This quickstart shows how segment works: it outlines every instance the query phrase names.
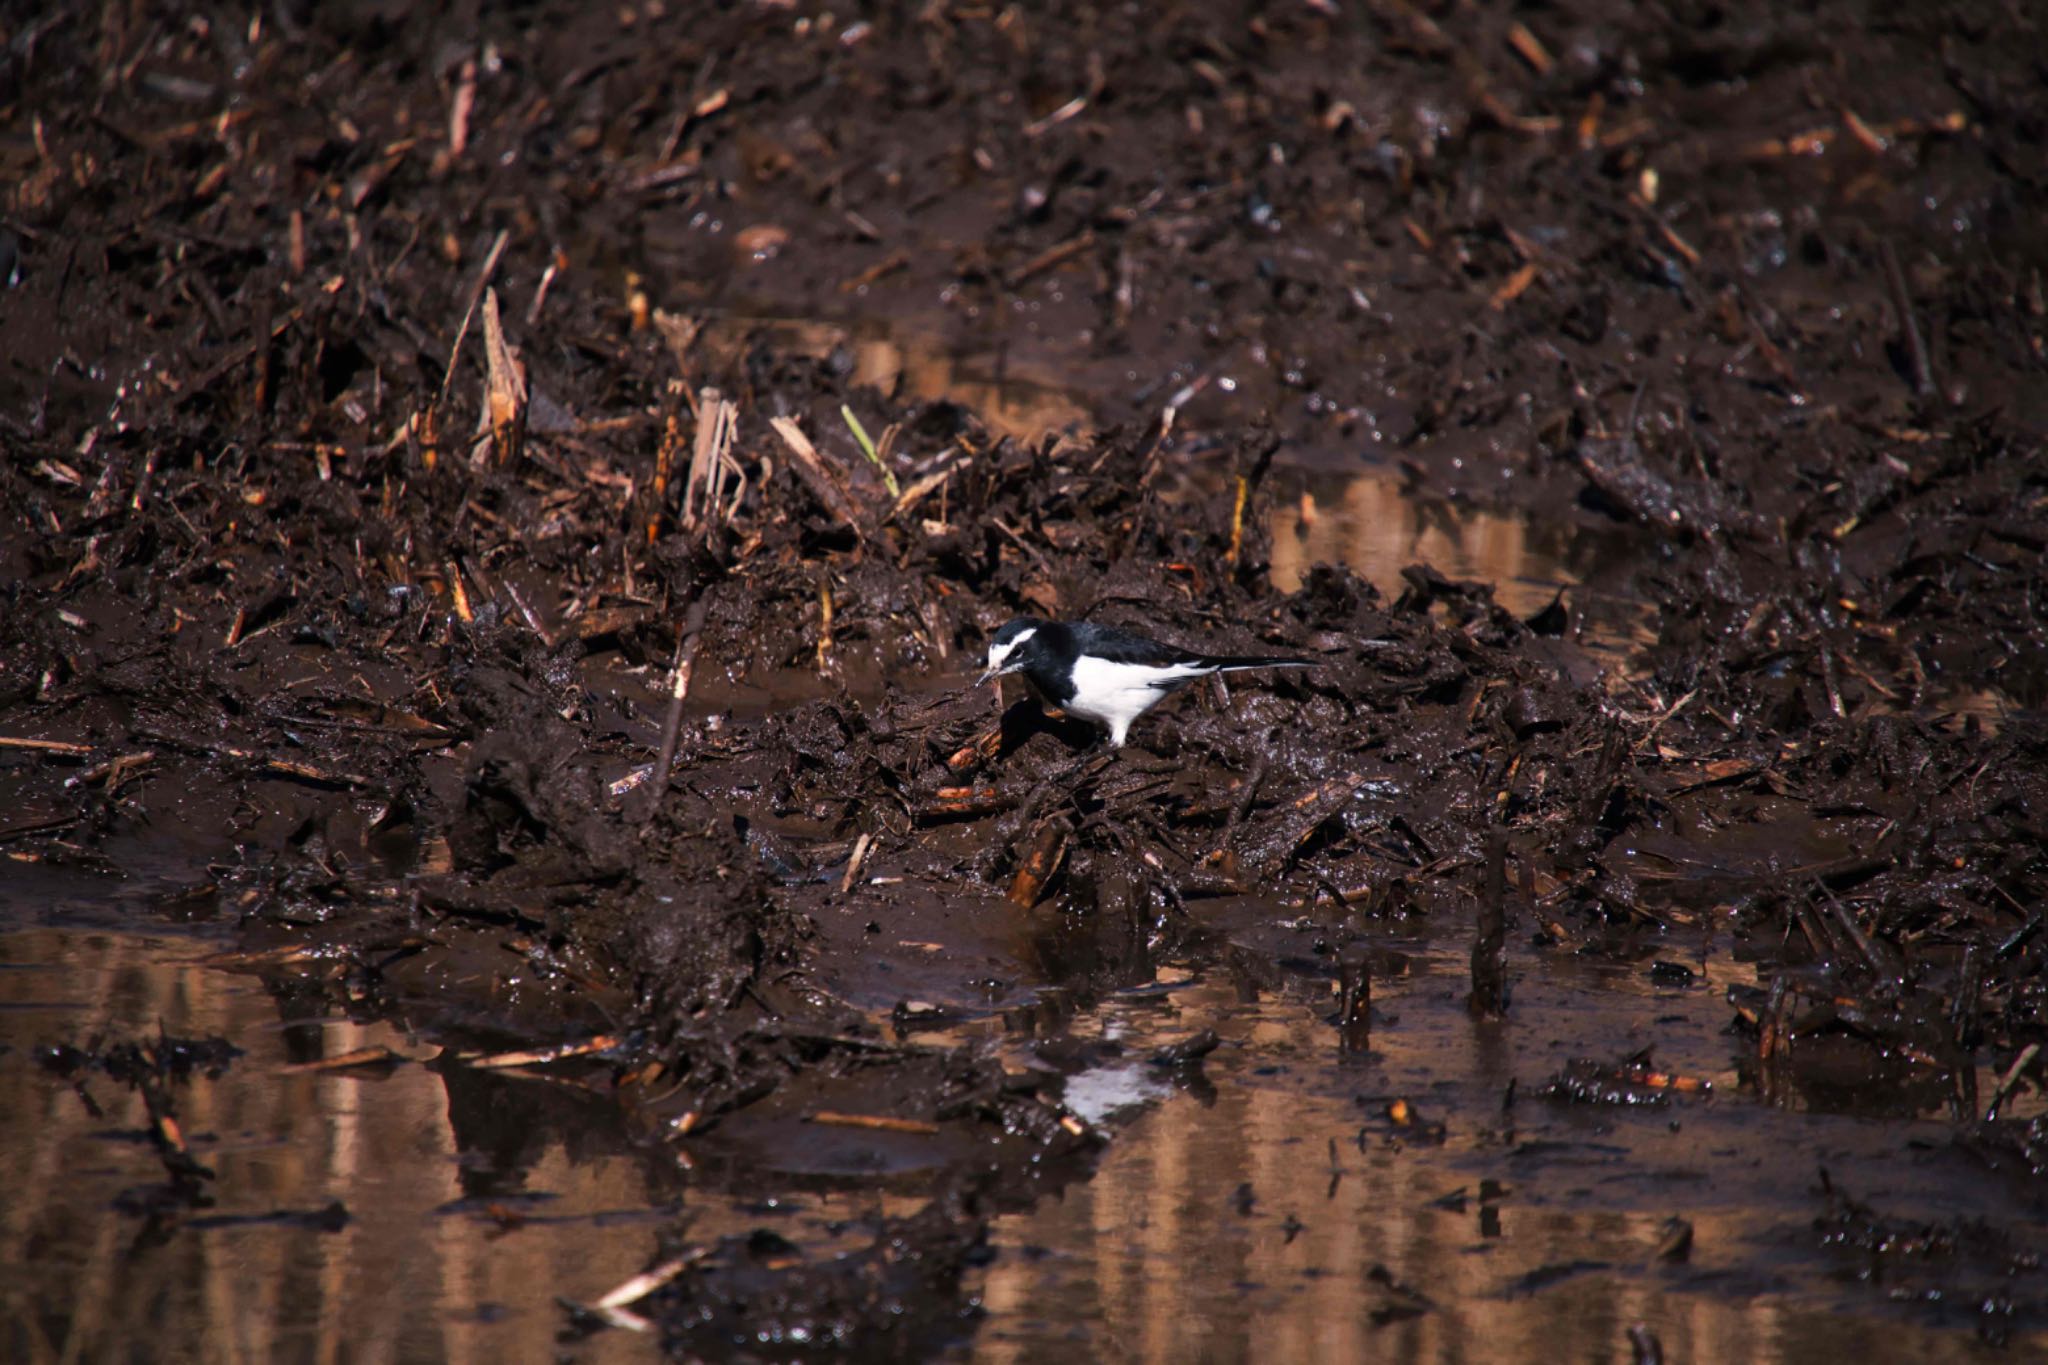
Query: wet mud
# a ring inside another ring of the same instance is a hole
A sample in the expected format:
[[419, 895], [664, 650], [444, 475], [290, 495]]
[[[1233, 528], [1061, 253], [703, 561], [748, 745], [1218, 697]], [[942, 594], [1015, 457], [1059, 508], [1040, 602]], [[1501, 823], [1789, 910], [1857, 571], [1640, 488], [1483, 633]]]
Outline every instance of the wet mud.
[[[2044, 907], [2048, 332], [2038, 22], [1971, 3], [1869, 23], [1861, 9], [1387, 4], [920, 9], [277, 6], [253, 16], [112, 3], [20, 16], [0, 27], [0, 859], [0, 1074], [8, 1151], [49, 1178], [5, 1222], [9, 1260], [53, 1268], [8, 1291], [4, 1344], [23, 1359], [130, 1353], [145, 1324], [87, 1298], [169, 1295], [177, 1358], [206, 1358], [230, 1319], [313, 1355], [360, 1334], [418, 1356], [1003, 1358], [1100, 1355], [1608, 1359], [2026, 1356], [2047, 1341]], [[969, 687], [991, 631], [1018, 614], [1101, 621], [1227, 654], [1299, 654], [1318, 666], [1191, 689], [1141, 719], [1124, 750], [1019, 692]], [[225, 1280], [319, 1287], [250, 1306]]]

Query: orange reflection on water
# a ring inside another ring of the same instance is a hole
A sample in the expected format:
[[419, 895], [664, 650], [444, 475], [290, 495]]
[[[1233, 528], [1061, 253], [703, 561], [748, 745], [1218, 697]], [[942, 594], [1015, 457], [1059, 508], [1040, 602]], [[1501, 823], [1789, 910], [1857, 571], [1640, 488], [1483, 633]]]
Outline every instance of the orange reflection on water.
[[[506, 1220], [444, 1207], [464, 1197], [464, 1166], [443, 1078], [420, 1064], [377, 1073], [284, 1074], [288, 1063], [380, 1043], [401, 1054], [430, 1056], [437, 1050], [384, 1025], [325, 1019], [281, 1023], [281, 1004], [257, 980], [200, 966], [201, 940], [25, 928], [0, 940], [0, 1164], [15, 1175], [0, 1208], [0, 1256], [13, 1269], [0, 1289], [0, 1357], [28, 1361], [135, 1359], [175, 1362], [374, 1359], [490, 1362], [542, 1357], [561, 1321], [555, 1293], [593, 1297], [643, 1268], [652, 1232], [574, 1218], [599, 1209], [645, 1210], [649, 1199], [641, 1163], [626, 1159], [575, 1160], [559, 1145], [535, 1153], [520, 1190], [560, 1196], [541, 1205], [509, 1198]], [[33, 1048], [46, 1043], [156, 1039], [160, 1029], [181, 1037], [225, 1036], [245, 1051], [222, 1076], [173, 1086], [178, 1121], [196, 1158], [216, 1173], [206, 1184], [215, 1206], [179, 1212], [156, 1234], [145, 1219], [112, 1208], [119, 1193], [162, 1183], [164, 1173], [143, 1134], [149, 1122], [139, 1097], [98, 1073], [83, 1082], [104, 1113], [95, 1117], [71, 1088], [34, 1065]], [[649, 1342], [614, 1332], [578, 1352], [585, 1361], [653, 1360]], [[273, 1216], [315, 1213], [338, 1200], [348, 1219], [334, 1231]]]
[[[1679, 1182], [1652, 1207], [1615, 1207], [1612, 1198], [1558, 1198], [1511, 1181], [1489, 1199], [1480, 1178], [1507, 1158], [1486, 1132], [1454, 1131], [1443, 1145], [1390, 1136], [1380, 1099], [1363, 1105], [1355, 1092], [1411, 1095], [1423, 1115], [1451, 1116], [1450, 1100], [1430, 1096], [1456, 1065], [1493, 1087], [1531, 1040], [1471, 1049], [1470, 1029], [1452, 1027], [1431, 1007], [1425, 1032], [1411, 992], [1403, 1010], [1411, 1024], [1376, 1030], [1373, 1061], [1335, 1089], [1330, 1085], [1333, 1034], [1320, 1001], [1266, 1000], [1248, 1010], [1228, 983], [1205, 982], [1178, 994], [1171, 1033], [1212, 1026], [1226, 1039], [1210, 1094], [1170, 1098], [1120, 1129], [1094, 1178], [996, 1226], [1001, 1255], [987, 1273], [982, 1299], [990, 1314], [970, 1353], [974, 1361], [1011, 1365], [1055, 1357], [1128, 1361], [1632, 1361], [1628, 1328], [1647, 1326], [1673, 1361], [1804, 1361], [1843, 1351], [1914, 1360], [1977, 1360], [1982, 1349], [1963, 1333], [1936, 1333], [1862, 1313], [1844, 1316], [1828, 1304], [1771, 1287], [1755, 1249], [1787, 1210]], [[1594, 1118], [1582, 1130], [1587, 1189], [1621, 1173]], [[1655, 1258], [1669, 1215], [1682, 1211], [1694, 1227], [1694, 1251], [1682, 1266]], [[1232, 1071], [1230, 1042], [1256, 1044], [1255, 1071]], [[1664, 1162], [1681, 1161], [1692, 1139], [1675, 1132], [1680, 1110]], [[1440, 993], [1447, 977], [1426, 977], [1414, 992]]]
[[1492, 583], [1496, 603], [1524, 619], [1546, 608], [1562, 589], [1583, 625], [1582, 645], [1618, 664], [1655, 637], [1650, 606], [1599, 581], [1641, 555], [1620, 536], [1602, 535], [1573, 524], [1550, 525], [1524, 515], [1426, 496], [1377, 469], [1347, 476], [1325, 473], [1308, 474], [1300, 501], [1281, 504], [1269, 515], [1272, 583], [1280, 592], [1294, 592], [1315, 564], [1346, 564], [1392, 600], [1403, 591], [1402, 569], [1425, 564], [1448, 577]]

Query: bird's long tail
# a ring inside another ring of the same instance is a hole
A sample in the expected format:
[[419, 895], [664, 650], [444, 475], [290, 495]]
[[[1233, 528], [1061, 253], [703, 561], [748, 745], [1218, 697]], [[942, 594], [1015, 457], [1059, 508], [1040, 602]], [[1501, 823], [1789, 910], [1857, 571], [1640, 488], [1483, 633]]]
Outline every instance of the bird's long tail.
[[1268, 668], [1309, 667], [1317, 666], [1322, 661], [1290, 656], [1239, 656], [1219, 657], [1211, 656], [1200, 660], [1205, 665], [1221, 672]]

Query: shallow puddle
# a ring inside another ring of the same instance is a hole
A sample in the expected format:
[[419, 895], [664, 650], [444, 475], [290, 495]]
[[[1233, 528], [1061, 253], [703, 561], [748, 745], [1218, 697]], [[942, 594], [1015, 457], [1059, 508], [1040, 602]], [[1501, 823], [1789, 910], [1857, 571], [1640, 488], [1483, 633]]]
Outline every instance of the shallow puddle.
[[[1653, 988], [1639, 971], [1555, 961], [1522, 974], [1510, 1023], [1480, 1026], [1465, 1016], [1462, 958], [1413, 944], [1402, 977], [1378, 992], [1369, 1052], [1342, 1052], [1325, 981], [1255, 995], [1221, 973], [1186, 975], [1174, 989], [1118, 999], [1075, 1027], [1121, 1044], [1128, 1058], [1070, 1083], [1070, 1094], [1103, 1097], [1117, 1111], [1119, 1135], [1093, 1179], [996, 1226], [1000, 1254], [982, 1285], [989, 1319], [972, 1350], [976, 1361], [1039, 1360], [1065, 1349], [1089, 1358], [1186, 1359], [1629, 1360], [1628, 1329], [1645, 1326], [1673, 1360], [1806, 1361], [1863, 1350], [1888, 1359], [1982, 1359], [1988, 1349], [1964, 1332], [1943, 1334], [1871, 1313], [1857, 1256], [1816, 1246], [1824, 1167], [1863, 1169], [1907, 1146], [1945, 1174], [1933, 1199], [1904, 1184], [1853, 1191], [1891, 1215], [1930, 1220], [1966, 1212], [1997, 1219], [2002, 1194], [1949, 1147], [1945, 1122], [1882, 1129], [1855, 1118], [1759, 1106], [1736, 1072], [1718, 979], [1685, 991]], [[1542, 1096], [1544, 1081], [1575, 1058], [1654, 1042], [1659, 1066], [1712, 1083], [1712, 1091], [1635, 1109], [1574, 1105]], [[1145, 1065], [1147, 1049], [1209, 1028], [1224, 1040], [1198, 1079]], [[1665, 1255], [1677, 1217], [1691, 1226], [1688, 1251]], [[1892, 1286], [1900, 1298], [1940, 1293], [1919, 1284]], [[1955, 1325], [1971, 1327], [1975, 1305], [1957, 1302]], [[1397, 1101], [1409, 1106], [1409, 1123], [1389, 1117]]]
[[[304, 1014], [254, 976], [207, 965], [219, 941], [152, 923], [144, 898], [72, 884], [72, 900], [0, 907], [0, 1024], [0, 1160], [13, 1191], [0, 1205], [0, 1256], [13, 1270], [0, 1290], [0, 1358], [23, 1361], [128, 1359], [141, 1341], [155, 1361], [507, 1358], [621, 1362], [660, 1359], [655, 1338], [619, 1330], [557, 1345], [566, 1320], [558, 1298], [589, 1302], [644, 1268], [679, 1209], [706, 1238], [770, 1226], [814, 1255], [861, 1243], [875, 1216], [904, 1210], [865, 1190], [722, 1193], [692, 1188], [685, 1156], [635, 1141], [609, 1098], [545, 1078], [452, 1065], [442, 1046], [388, 1023]], [[217, 1077], [199, 1073], [170, 1089], [191, 1154], [210, 1171], [204, 1204], [149, 1216], [135, 1209], [166, 1183], [141, 1097], [101, 1074], [85, 1073], [79, 1090], [38, 1064], [40, 1047], [153, 1041], [221, 1037], [242, 1051]], [[394, 1066], [308, 1072], [306, 1065], [375, 1046], [409, 1060]]]
[[[587, 1134], [568, 1128], [520, 1130], [520, 1107], [493, 1096], [464, 1096], [424, 1064], [323, 1074], [291, 1073], [287, 1067], [376, 1045], [428, 1060], [438, 1051], [384, 1024], [295, 1017], [258, 979], [200, 965], [216, 945], [202, 937], [45, 925], [0, 935], [0, 1111], [0, 1159], [18, 1182], [0, 1217], [0, 1253], [14, 1269], [0, 1295], [0, 1353], [17, 1360], [123, 1359], [142, 1341], [154, 1360], [389, 1358], [452, 1359], [486, 1353], [533, 1359], [561, 1324], [559, 1309], [537, 1286], [593, 1294], [640, 1269], [648, 1238], [619, 1224], [654, 1220], [644, 1166], [629, 1154], [592, 1151]], [[223, 1036], [243, 1051], [216, 1080], [200, 1075], [172, 1089], [192, 1155], [213, 1171], [209, 1205], [154, 1219], [117, 1208], [164, 1182], [141, 1098], [101, 1075], [82, 1083], [100, 1112], [36, 1063], [35, 1049], [45, 1044], [158, 1038]], [[585, 1359], [650, 1359], [617, 1333]]]
[[[1092, 1049], [1099, 1060], [1068, 1078], [1069, 1102], [1114, 1136], [1094, 1177], [994, 1223], [994, 1256], [975, 1289], [987, 1318], [955, 1358], [1023, 1362], [1073, 1350], [1095, 1359], [1625, 1358], [1628, 1327], [1646, 1325], [1673, 1359], [1813, 1360], [1822, 1349], [1974, 1360], [1983, 1350], [1967, 1332], [1939, 1333], [1871, 1313], [1855, 1256], [1814, 1246], [1821, 1168], [1873, 1169], [1904, 1145], [1940, 1168], [1938, 1207], [1909, 1184], [1854, 1191], [1896, 1217], [2000, 1216], [1998, 1191], [1950, 1148], [1940, 1116], [1904, 1128], [1759, 1103], [1736, 1071], [1722, 990], [1753, 975], [1709, 956], [1698, 987], [1659, 989], [1641, 971], [1556, 957], [1518, 969], [1514, 1019], [1478, 1026], [1465, 1013], [1459, 953], [1391, 938], [1373, 948], [1378, 982], [1369, 1047], [1347, 1051], [1329, 1019], [1331, 982], [1313, 973], [1256, 984], [1217, 965], [1160, 968], [1156, 982], [1057, 1023], [1051, 1041]], [[687, 1145], [635, 1141], [605, 1097], [556, 1080], [452, 1066], [440, 1045], [390, 1025], [303, 1014], [256, 978], [206, 964], [215, 944], [202, 935], [111, 927], [113, 899], [50, 903], [0, 936], [0, 1159], [24, 1178], [0, 1218], [0, 1252], [17, 1268], [0, 1301], [10, 1359], [105, 1359], [124, 1342], [151, 1340], [155, 1360], [217, 1360], [227, 1345], [260, 1359], [507, 1357], [618, 1361], [655, 1359], [653, 1339], [618, 1330], [560, 1345], [561, 1298], [589, 1302], [656, 1259], [658, 1230], [686, 1214], [693, 1241], [766, 1229], [812, 1258], [861, 1246], [876, 1217], [914, 1212], [921, 1198], [863, 1177], [801, 1171], [800, 1152], [759, 1153], [759, 1170], [695, 1175]], [[153, 1219], [120, 1208], [163, 1179], [139, 1098], [100, 1075], [83, 1082], [99, 1112], [35, 1060], [45, 1043], [223, 1036], [243, 1051], [221, 1074], [174, 1087], [191, 1152], [212, 1171], [208, 1205]], [[1712, 1091], [1637, 1109], [1577, 1106], [1542, 1096], [1543, 1081], [1577, 1057], [1615, 1049], [1655, 1043], [1659, 1066], [1712, 1083]], [[1025, 1008], [924, 1038], [994, 1048], [1014, 1065], [1031, 1065], [1035, 1012]], [[1304, 931], [1235, 906], [1213, 927], [1268, 954]], [[1148, 1051], [1209, 1028], [1222, 1042], [1198, 1069], [1149, 1066]], [[313, 1073], [289, 1068], [377, 1045], [410, 1060], [393, 1068]], [[1659, 1258], [1677, 1216], [1693, 1227], [1688, 1256]]]
[[776, 355], [799, 356], [845, 368], [849, 384], [872, 387], [902, 405], [943, 400], [969, 408], [990, 432], [1028, 441], [1087, 422], [1092, 411], [1083, 397], [1058, 381], [1056, 373], [1013, 361], [1003, 348], [973, 349], [951, 344], [935, 331], [908, 323], [861, 317], [839, 321], [758, 312], [721, 312], [705, 318], [695, 343], [716, 366], [735, 363], [756, 346]]
[[1421, 493], [1378, 467], [1348, 474], [1317, 470], [1303, 472], [1304, 490], [1298, 504], [1277, 508], [1270, 518], [1273, 585], [1281, 592], [1294, 592], [1316, 563], [1348, 565], [1391, 599], [1403, 592], [1402, 570], [1415, 565], [1427, 565], [1450, 578], [1492, 583], [1498, 604], [1525, 620], [1543, 610], [1562, 594], [1580, 621], [1579, 643], [1609, 667], [1624, 667], [1633, 653], [1656, 638], [1653, 608], [1627, 588], [1627, 576], [1643, 566], [1641, 539], [1620, 528], [1596, 530], [1570, 523], [1544, 524], [1522, 512], [1489, 509]]

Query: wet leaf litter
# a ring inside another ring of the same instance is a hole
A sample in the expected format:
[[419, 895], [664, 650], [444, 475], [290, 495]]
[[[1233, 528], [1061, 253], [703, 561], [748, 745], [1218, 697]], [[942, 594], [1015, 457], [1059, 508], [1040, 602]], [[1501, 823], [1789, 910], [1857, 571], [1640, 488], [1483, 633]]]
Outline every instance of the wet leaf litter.
[[[1994, 1341], [2038, 1339], [2041, 1124], [2042, 897], [2042, 272], [2016, 228], [2042, 208], [2022, 152], [2043, 100], [1988, 8], [1863, 36], [1832, 10], [1808, 22], [1893, 76], [1880, 94], [1759, 6], [1710, 31], [1586, 7], [1524, 17], [1393, 4], [1270, 12], [1175, 5], [1154, 16], [938, 10], [871, 20], [763, 6], [706, 19], [648, 6], [394, 21], [376, 4], [180, 23], [120, 7], [32, 20], [4, 58], [29, 97], [9, 114], [0, 554], [0, 853], [19, 869], [161, 879], [166, 908], [229, 936], [214, 965], [311, 1011], [401, 1022], [445, 1065], [588, 1096], [700, 1186], [757, 1194], [794, 1179], [905, 1194], [830, 1256], [778, 1235], [663, 1229], [643, 1280], [565, 1290], [570, 1327], [643, 1327], [684, 1351], [973, 1350], [999, 1221], [1081, 1189], [1152, 1121], [1075, 1105], [1133, 1050], [1158, 1108], [1281, 1082], [1356, 1104], [1342, 1138], [1362, 1156], [1445, 1148], [1538, 1206], [1574, 1198], [1566, 1167], [1603, 1142], [1647, 1170], [1655, 1123], [1715, 1124], [1779, 1169], [1742, 1192], [1798, 1249], [1698, 1247], [1759, 1275], [1832, 1266], [1873, 1284], [1859, 1311]], [[1420, 564], [1388, 582], [1329, 561], [1276, 588], [1279, 544], [1332, 515], [1311, 474], [1366, 457], [1391, 465], [1440, 520], [1481, 502], [1632, 545], [1623, 587], [1654, 620], [1623, 668], [1588, 661], [1583, 588], [1517, 614], [1500, 584]], [[1142, 718], [1122, 754], [1024, 695], [963, 690], [996, 626], [1027, 613], [1166, 634], [1213, 654], [1314, 656], [1316, 671], [1197, 689]], [[131, 1067], [167, 1185], [125, 1213], [174, 1238], [219, 1185], [163, 1082]], [[1570, 1055], [1521, 1054], [1485, 1097], [1394, 1083], [1395, 1050], [1426, 1027], [1463, 1055], [1569, 1035]], [[1595, 1293], [1621, 1256], [1518, 1261], [1493, 1287], [1511, 1298]], [[1458, 1309], [1411, 1267], [1376, 1267], [1385, 1327], [1420, 1331]], [[1318, 1219], [1219, 1174], [1209, 1203], [1311, 1249]], [[1285, 1062], [1199, 985], [1222, 980], [1252, 1016], [1303, 1020], [1327, 1055]], [[1893, 1125], [1842, 1166], [1779, 1140], [1831, 1114]], [[154, 1055], [162, 1035], [51, 1039], [84, 1057]], [[1661, 1187], [1641, 1200], [1660, 1223], [1692, 1207]], [[1674, 1345], [1669, 1322], [1631, 1335], [1638, 1356]]]

